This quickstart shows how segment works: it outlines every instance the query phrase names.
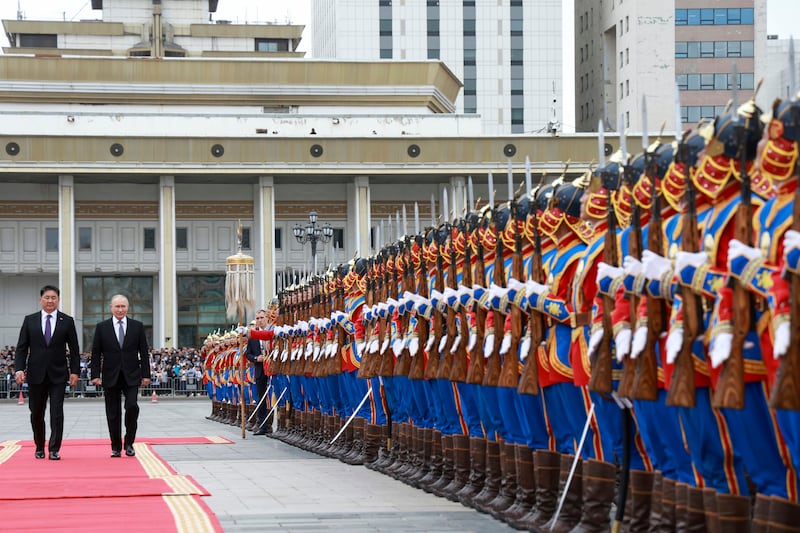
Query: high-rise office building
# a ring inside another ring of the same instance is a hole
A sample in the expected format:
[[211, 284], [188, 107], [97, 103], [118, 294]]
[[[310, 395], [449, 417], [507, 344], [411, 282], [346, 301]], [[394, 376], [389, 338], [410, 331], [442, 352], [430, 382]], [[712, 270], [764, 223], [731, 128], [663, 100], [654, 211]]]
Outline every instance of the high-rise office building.
[[604, 0], [575, 0], [575, 102], [577, 131], [596, 131], [599, 119], [615, 130], [623, 120], [622, 127], [637, 131], [642, 130], [641, 111], [642, 96], [647, 98], [647, 128], [655, 132], [665, 121], [667, 130], [674, 131], [676, 119], [675, 88], [679, 88], [681, 121], [684, 127], [697, 123], [701, 118], [712, 118], [721, 112], [730, 100], [741, 103], [751, 95], [766, 66], [766, 0], [677, 0], [673, 3], [654, 0]]
[[403, 2], [387, 0], [312, 0], [312, 55], [317, 58], [376, 60], [442, 60], [463, 83], [464, 87], [456, 102], [457, 113], [481, 115], [484, 133], [493, 134], [559, 132], [572, 126], [571, 114], [564, 128], [564, 55], [562, 44], [562, 1], [542, 0], [535, 3], [521, 0], [407, 0]]

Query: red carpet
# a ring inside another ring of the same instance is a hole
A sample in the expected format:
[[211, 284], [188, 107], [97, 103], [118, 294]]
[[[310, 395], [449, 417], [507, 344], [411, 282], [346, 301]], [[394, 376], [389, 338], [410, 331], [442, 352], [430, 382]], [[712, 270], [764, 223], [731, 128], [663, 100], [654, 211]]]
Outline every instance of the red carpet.
[[231, 442], [226, 439], [201, 437], [141, 438], [135, 445], [136, 457], [109, 458], [110, 449], [108, 439], [80, 439], [64, 441], [61, 451], [62, 461], [35, 460], [33, 441], [0, 441], [0, 478], [6, 481], [0, 495], [0, 514], [3, 518], [3, 529], [22, 531], [78, 530], [83, 531], [222, 531], [217, 519], [199, 497], [210, 494], [189, 476], [180, 475], [152, 450], [151, 444], [205, 444]]

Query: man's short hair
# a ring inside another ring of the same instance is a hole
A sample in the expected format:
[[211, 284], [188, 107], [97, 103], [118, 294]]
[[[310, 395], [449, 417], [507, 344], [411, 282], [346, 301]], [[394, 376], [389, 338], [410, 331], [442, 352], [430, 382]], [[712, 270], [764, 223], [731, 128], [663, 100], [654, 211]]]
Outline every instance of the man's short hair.
[[54, 291], [60, 298], [60, 291], [58, 287], [53, 285], [47, 285], [43, 286], [40, 291], [40, 296], [43, 296], [45, 292], [52, 291]]

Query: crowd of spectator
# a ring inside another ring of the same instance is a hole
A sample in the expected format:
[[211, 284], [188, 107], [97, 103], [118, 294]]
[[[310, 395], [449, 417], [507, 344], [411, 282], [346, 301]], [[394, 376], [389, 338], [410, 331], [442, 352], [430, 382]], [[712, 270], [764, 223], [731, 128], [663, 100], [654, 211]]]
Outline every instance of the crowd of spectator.
[[[155, 390], [162, 388], [167, 389], [173, 389], [178, 393], [190, 396], [202, 393], [202, 386], [197, 386], [202, 382], [203, 370], [203, 362], [198, 350], [188, 347], [178, 349], [174, 348], [151, 349], [150, 353], [152, 384], [151, 388]], [[5, 346], [0, 352], [0, 392], [9, 390], [14, 379], [15, 346]], [[86, 383], [91, 382], [91, 352], [86, 352], [81, 355], [81, 367], [80, 374], [81, 382]]]

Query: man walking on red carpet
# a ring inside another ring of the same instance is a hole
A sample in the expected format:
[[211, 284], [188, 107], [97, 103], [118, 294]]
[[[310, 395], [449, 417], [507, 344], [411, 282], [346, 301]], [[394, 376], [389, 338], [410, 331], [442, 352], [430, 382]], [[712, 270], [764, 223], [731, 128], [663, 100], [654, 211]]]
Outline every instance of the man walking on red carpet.
[[38, 459], [44, 459], [45, 424], [44, 419], [48, 398], [50, 402], [50, 418], [51, 434], [48, 446], [50, 460], [60, 460], [60, 450], [63, 433], [63, 406], [66, 383], [75, 388], [79, 377], [80, 354], [77, 335], [73, 318], [57, 310], [60, 300], [60, 291], [56, 286], [46, 285], [40, 291], [41, 311], [26, 316], [21, 328], [15, 356], [15, 379], [18, 385], [28, 382], [30, 418], [36, 450], [34, 455]]
[[124, 443], [125, 455], [130, 457], [136, 455], [133, 446], [138, 425], [139, 407], [137, 401], [139, 385], [147, 387], [150, 383], [150, 363], [147, 340], [142, 322], [127, 317], [129, 302], [126, 296], [118, 294], [112, 297], [110, 305], [113, 317], [97, 324], [94, 335], [92, 347], [91, 374], [96, 377], [91, 382], [98, 386], [103, 386], [107, 421], [111, 440], [111, 457], [120, 457], [123, 444], [121, 432], [122, 416], [120, 401], [123, 394], [125, 399], [125, 432]]

